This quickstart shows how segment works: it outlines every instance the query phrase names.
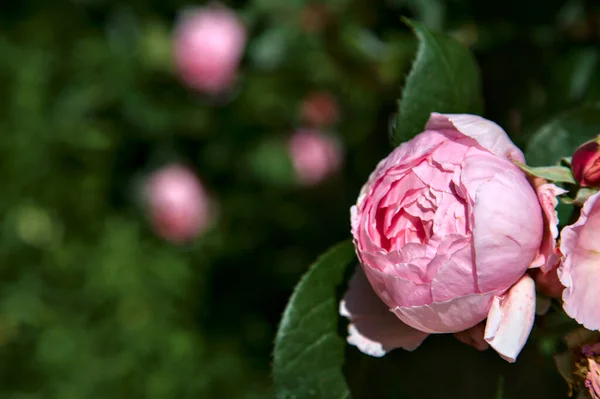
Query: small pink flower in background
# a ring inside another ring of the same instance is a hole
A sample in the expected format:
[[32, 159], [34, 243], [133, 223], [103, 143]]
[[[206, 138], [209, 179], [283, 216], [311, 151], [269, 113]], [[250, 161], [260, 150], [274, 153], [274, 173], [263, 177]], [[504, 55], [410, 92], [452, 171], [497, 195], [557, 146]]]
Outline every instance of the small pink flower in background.
[[338, 120], [339, 112], [337, 102], [331, 94], [327, 92], [312, 92], [304, 100], [301, 106], [301, 118], [303, 122], [311, 126], [320, 127], [330, 126]]
[[156, 234], [173, 243], [183, 243], [196, 237], [209, 227], [211, 220], [211, 207], [210, 200], [200, 181], [192, 171], [183, 166], [177, 164], [168, 166], [153, 173], [146, 181], [146, 198], [150, 219]]
[[561, 233], [560, 251], [563, 255], [563, 260], [558, 270], [558, 276], [562, 284], [566, 287], [562, 296], [564, 309], [567, 314], [588, 329], [593, 330], [600, 330], [600, 314], [598, 306], [600, 302], [600, 290], [598, 289], [600, 280], [600, 241], [598, 233], [600, 232], [600, 193], [596, 193], [585, 201], [578, 221], [572, 225], [564, 227]]
[[[524, 162], [524, 156], [499, 126], [478, 116], [468, 115], [445, 115], [433, 113], [423, 133], [397, 147], [388, 157], [380, 162], [361, 191], [356, 205], [351, 210], [351, 222], [355, 248], [370, 287], [351, 285], [347, 294], [350, 298], [371, 295], [366, 288], [371, 289], [402, 326], [397, 328], [396, 334], [376, 335], [378, 318], [367, 318], [365, 309], [358, 317], [349, 312], [343, 314], [351, 320], [348, 340], [365, 353], [369, 353], [364, 343], [379, 339], [380, 353], [399, 347], [411, 350], [415, 348], [417, 330], [420, 340], [432, 333], [460, 333], [457, 338], [484, 350], [484, 340], [507, 361], [514, 362], [525, 343], [532, 327], [535, 311], [535, 284], [526, 272], [540, 251], [544, 227], [543, 213], [536, 193], [524, 174], [512, 161]], [[487, 318], [485, 329], [479, 324]], [[391, 328], [388, 320], [385, 328]]]
[[572, 160], [572, 171], [575, 178], [583, 187], [600, 187], [600, 139], [596, 139], [588, 142], [578, 148], [573, 155]]
[[288, 143], [288, 149], [295, 173], [300, 183], [307, 186], [316, 185], [334, 173], [341, 167], [343, 160], [343, 155], [340, 143], [332, 137], [321, 132], [309, 130], [299, 130], [292, 135]]
[[177, 69], [182, 80], [192, 88], [213, 95], [220, 94], [228, 90], [235, 79], [239, 63], [243, 55], [246, 41], [246, 29], [235, 12], [223, 6], [217, 5], [210, 5], [205, 7], [192, 9], [183, 14], [177, 24], [174, 37], [174, 56]]

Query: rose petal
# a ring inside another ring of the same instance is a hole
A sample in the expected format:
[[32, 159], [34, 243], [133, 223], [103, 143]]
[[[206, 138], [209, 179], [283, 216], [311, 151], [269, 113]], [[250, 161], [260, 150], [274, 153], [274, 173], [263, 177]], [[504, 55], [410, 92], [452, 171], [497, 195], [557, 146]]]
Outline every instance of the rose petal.
[[503, 297], [495, 297], [492, 303], [488, 316], [485, 333], [485, 340], [499, 353], [501, 357], [509, 362], [513, 363], [525, 344], [532, 328], [535, 315], [535, 284], [532, 278], [525, 274]]
[[499, 292], [490, 292], [485, 294], [474, 294], [467, 296], [453, 299], [449, 301], [433, 303], [426, 305], [407, 307], [397, 307], [392, 310], [403, 322], [416, 329], [430, 333], [451, 333], [463, 331], [468, 329], [485, 319], [487, 313], [491, 302], [493, 298]]
[[[491, 180], [478, 187], [474, 210], [474, 226], [473, 231], [475, 251], [476, 272], [480, 292], [485, 292], [495, 289], [508, 289], [528, 268], [538, 251], [542, 238], [543, 226], [542, 213], [534, 192], [523, 175], [512, 169], [507, 169], [505, 172], [498, 174]], [[516, 184], [520, 178], [523, 184]]]
[[561, 233], [561, 239], [560, 250], [563, 255], [563, 260], [558, 270], [558, 276], [562, 284], [566, 287], [563, 293], [563, 308], [567, 314], [588, 329], [593, 330], [600, 330], [600, 312], [598, 312], [598, 303], [600, 303], [600, 291], [597, 286], [600, 279], [600, 242], [597, 237], [600, 230], [600, 192], [592, 196], [584, 203], [579, 220], [575, 224], [565, 227]]
[[499, 157], [509, 160], [516, 160], [525, 164], [525, 159], [523, 154], [519, 148], [513, 143], [501, 127], [495, 123], [479, 116], [466, 114], [446, 114], [432, 113], [426, 127], [427, 130], [450, 129], [456, 129], [461, 133], [476, 140], [482, 147], [490, 151]]
[[542, 179], [534, 179], [533, 182], [543, 213], [544, 224], [543, 239], [537, 256], [530, 267], [541, 267], [542, 271], [547, 272], [558, 265], [560, 258], [557, 253], [556, 248], [556, 240], [558, 236], [558, 225], [559, 221], [557, 212], [555, 208], [558, 204], [558, 196], [566, 193], [567, 191], [553, 184], [547, 183]]
[[429, 283], [409, 280], [398, 276], [382, 272], [365, 264], [363, 270], [371, 285], [382, 301], [391, 308], [409, 303], [420, 304], [430, 303], [432, 299], [430, 290]]
[[438, 302], [447, 301], [453, 298], [465, 296], [475, 292], [477, 287], [473, 270], [472, 248], [470, 245], [466, 245], [451, 256], [440, 268], [433, 280], [431, 286], [433, 301]]
[[354, 274], [349, 283], [349, 289], [341, 302], [339, 311], [341, 315], [349, 319], [348, 331], [349, 335], [347, 339], [348, 343], [355, 346], [362, 352], [372, 356], [379, 357], [396, 348], [401, 348], [411, 351], [415, 349], [421, 344], [428, 334], [411, 328], [398, 319], [380, 299], [375, 294], [364, 274], [361, 267], [357, 266]]

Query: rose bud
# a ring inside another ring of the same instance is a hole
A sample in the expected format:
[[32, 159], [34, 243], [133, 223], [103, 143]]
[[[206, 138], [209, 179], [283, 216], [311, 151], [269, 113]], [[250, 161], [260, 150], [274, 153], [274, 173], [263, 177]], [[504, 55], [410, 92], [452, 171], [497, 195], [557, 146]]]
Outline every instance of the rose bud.
[[[353, 240], [361, 265], [356, 274], [363, 274], [370, 284], [352, 285], [342, 303], [343, 315], [350, 319], [348, 341], [366, 353], [379, 356], [394, 348], [414, 349], [428, 334], [461, 332], [473, 328], [487, 318], [483, 339], [507, 361], [514, 362], [529, 336], [535, 315], [535, 288], [533, 280], [526, 272], [540, 251], [544, 227], [542, 210], [536, 193], [524, 174], [512, 161], [525, 162], [524, 156], [499, 126], [481, 117], [470, 115], [446, 115], [432, 113], [423, 133], [402, 144], [380, 162], [361, 191], [356, 204], [350, 211]], [[376, 295], [384, 307], [397, 318], [393, 321], [368, 316], [367, 301], [355, 314], [345, 301]], [[477, 329], [468, 333], [470, 342], [478, 342], [473, 336]]]
[[596, 193], [585, 201], [579, 219], [573, 225], [565, 226], [561, 232], [560, 250], [563, 255], [562, 263], [558, 269], [558, 277], [565, 288], [562, 295], [564, 311], [572, 318], [589, 330], [600, 330], [600, 312], [598, 312], [598, 304], [600, 300], [600, 292], [597, 285], [600, 280], [600, 241], [598, 239], [598, 231], [600, 231], [600, 193]]
[[299, 130], [292, 135], [288, 143], [288, 151], [298, 180], [302, 185], [309, 186], [318, 184], [338, 170], [341, 166], [343, 159], [342, 149], [338, 141], [331, 137], [323, 133], [317, 131], [303, 130]]
[[301, 107], [301, 118], [303, 122], [311, 126], [322, 127], [332, 125], [337, 120], [339, 111], [337, 103], [334, 97], [330, 94], [326, 92], [315, 92], [308, 95], [304, 100]]
[[210, 223], [211, 209], [209, 198], [198, 178], [188, 169], [179, 165], [171, 165], [154, 172], [145, 182], [146, 198], [150, 220], [156, 233], [164, 239], [177, 244], [191, 240], [206, 230]]
[[575, 178], [583, 187], [600, 187], [600, 139], [596, 139], [588, 142], [578, 148], [573, 155], [572, 160], [572, 171]]
[[180, 77], [189, 87], [208, 94], [214, 95], [222, 93], [229, 89], [234, 79], [244, 50], [246, 39], [246, 29], [236, 14], [225, 6], [211, 5], [206, 7], [192, 9], [181, 16], [176, 27], [174, 37], [174, 61]]

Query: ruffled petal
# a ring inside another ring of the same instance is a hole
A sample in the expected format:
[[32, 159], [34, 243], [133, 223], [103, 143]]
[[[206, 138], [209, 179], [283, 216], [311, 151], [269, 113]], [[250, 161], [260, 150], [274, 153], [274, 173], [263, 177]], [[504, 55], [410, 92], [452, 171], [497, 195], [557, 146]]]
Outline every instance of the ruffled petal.
[[[403, 306], [406, 304], [423, 304], [432, 302], [430, 284], [427, 282], [415, 281], [383, 272], [364, 264], [363, 268], [365, 275], [379, 297], [390, 309], [399, 306]], [[362, 255], [368, 259], [367, 253]]]
[[469, 295], [477, 290], [476, 279], [473, 272], [472, 249], [471, 245], [465, 245], [463, 248], [456, 252], [442, 265], [432, 281], [431, 288], [433, 301], [440, 302], [450, 300], [453, 298]]
[[444, 302], [437, 302], [426, 305], [407, 307], [397, 307], [392, 310], [403, 322], [416, 329], [430, 333], [453, 333], [466, 330], [474, 326], [485, 319], [491, 304], [492, 299], [500, 293], [496, 291], [483, 294], [474, 294], [454, 299]]
[[421, 344], [428, 334], [411, 328], [397, 318], [381, 300], [375, 294], [364, 274], [361, 267], [357, 266], [354, 274], [349, 283], [348, 291], [340, 304], [339, 313], [350, 320], [348, 327], [348, 343], [355, 346], [362, 352], [368, 355], [379, 357], [396, 348], [401, 348], [411, 351], [415, 349]]
[[535, 284], [532, 278], [528, 275], [524, 275], [503, 297], [495, 297], [489, 312], [485, 332], [485, 339], [500, 355], [504, 359], [511, 363], [515, 362], [517, 357], [524, 346], [528, 338], [534, 322], [536, 305], [535, 296]]
[[600, 329], [600, 313], [597, 306], [600, 302], [600, 291], [597, 286], [600, 279], [600, 241], [597, 234], [600, 230], [600, 192], [592, 196], [584, 203], [579, 220], [575, 224], [562, 228], [560, 250], [563, 255], [563, 260], [558, 270], [558, 277], [565, 288], [562, 295], [564, 311], [587, 329], [594, 330]]
[[465, 135], [474, 139], [484, 148], [501, 158], [509, 160], [516, 160], [525, 164], [525, 159], [523, 153], [510, 139], [501, 127], [495, 123], [479, 116], [466, 114], [446, 114], [432, 113], [425, 129], [433, 130], [444, 129], [453, 129]]
[[532, 183], [536, 191], [543, 213], [544, 224], [543, 239], [538, 254], [532, 263], [530, 267], [541, 267], [542, 271], [546, 273], [556, 267], [560, 260], [560, 256], [556, 248], [556, 240], [558, 236], [558, 225], [559, 221], [557, 212], [555, 208], [558, 204], [558, 196], [566, 193], [567, 191], [552, 184], [548, 183], [543, 179], [535, 178]]

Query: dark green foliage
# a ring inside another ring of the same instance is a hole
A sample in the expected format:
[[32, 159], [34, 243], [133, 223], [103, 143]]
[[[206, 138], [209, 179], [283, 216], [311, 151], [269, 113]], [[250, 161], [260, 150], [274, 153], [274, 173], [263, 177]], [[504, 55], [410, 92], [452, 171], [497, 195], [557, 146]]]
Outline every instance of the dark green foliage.
[[481, 114], [483, 109], [481, 81], [479, 69], [472, 54], [463, 45], [452, 38], [429, 30], [417, 23], [406, 21], [413, 29], [419, 40], [419, 47], [410, 72], [402, 91], [397, 119], [391, 139], [393, 145], [397, 145], [412, 138], [423, 130], [431, 112]]
[[349, 398], [350, 394], [342, 373], [344, 347], [345, 343], [338, 335], [337, 320], [339, 296], [336, 288], [343, 284], [344, 273], [350, 263], [356, 262], [352, 242], [349, 240], [332, 248], [315, 262], [296, 287], [283, 315], [275, 341], [273, 368], [274, 387], [278, 398]]

